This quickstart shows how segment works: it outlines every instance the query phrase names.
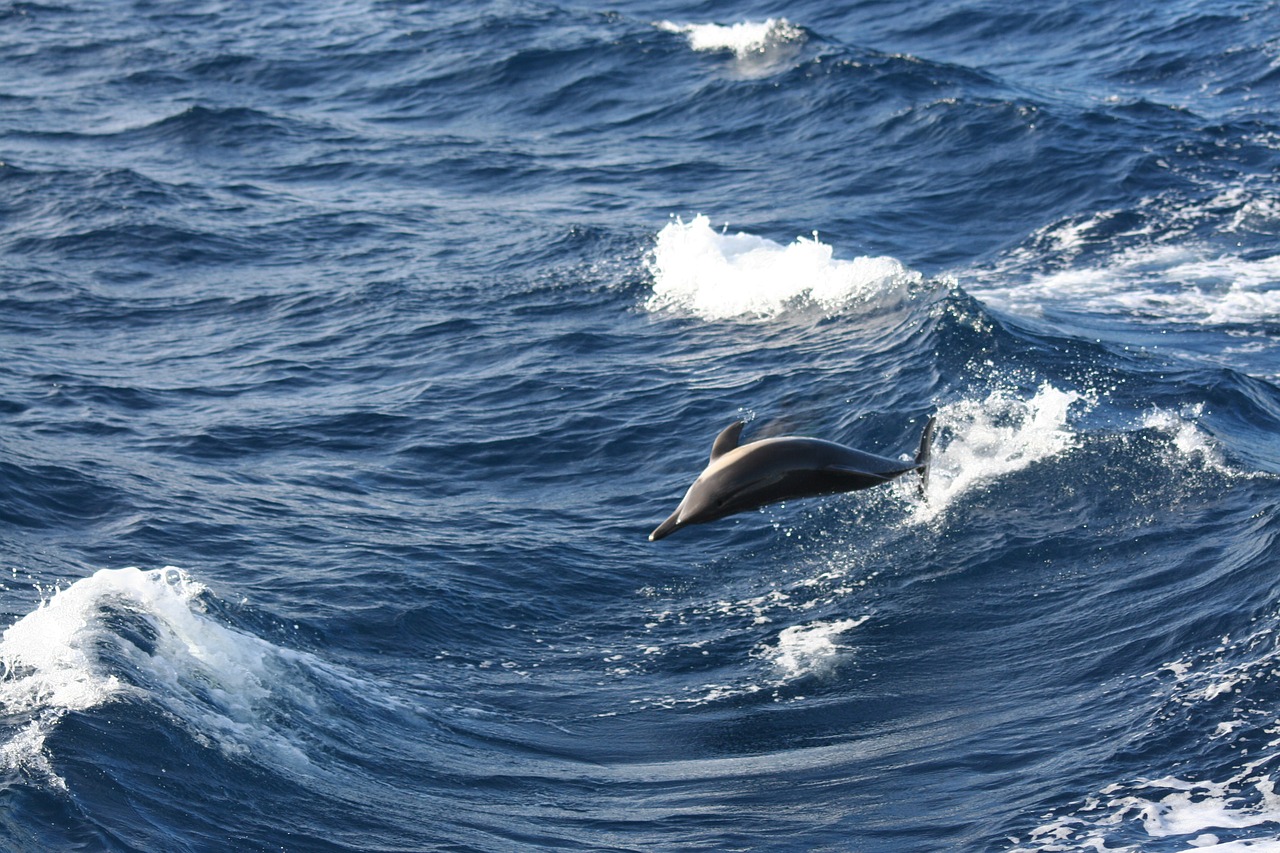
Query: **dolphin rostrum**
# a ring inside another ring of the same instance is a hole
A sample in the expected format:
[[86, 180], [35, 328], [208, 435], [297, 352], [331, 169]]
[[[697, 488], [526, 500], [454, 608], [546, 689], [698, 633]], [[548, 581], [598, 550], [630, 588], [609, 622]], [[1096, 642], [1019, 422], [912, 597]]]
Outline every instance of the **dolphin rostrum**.
[[927, 485], [931, 445], [936, 422], [936, 415], [926, 422], [914, 462], [908, 463], [860, 451], [833, 442], [804, 437], [781, 436], [738, 445], [744, 422], [739, 420], [722, 431], [714, 441], [708, 466], [696, 479], [674, 512], [650, 534], [649, 541], [657, 541], [686, 526], [706, 522], [783, 500], [853, 491], [879, 485], [914, 471], [921, 473], [921, 494]]

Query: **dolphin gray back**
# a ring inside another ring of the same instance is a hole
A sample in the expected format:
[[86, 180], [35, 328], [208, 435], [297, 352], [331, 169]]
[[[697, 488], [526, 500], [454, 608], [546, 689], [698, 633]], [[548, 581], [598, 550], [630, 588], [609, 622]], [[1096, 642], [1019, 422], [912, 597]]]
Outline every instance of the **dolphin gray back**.
[[925, 486], [935, 419], [930, 418], [924, 429], [915, 459], [909, 462], [881, 456], [822, 439], [791, 436], [768, 438], [742, 445], [738, 442], [745, 422], [737, 420], [719, 433], [714, 441], [707, 466], [690, 487], [675, 511], [649, 535], [653, 542], [686, 525], [706, 522], [775, 502], [859, 490], [880, 485], [913, 471], [920, 471], [922, 494]]

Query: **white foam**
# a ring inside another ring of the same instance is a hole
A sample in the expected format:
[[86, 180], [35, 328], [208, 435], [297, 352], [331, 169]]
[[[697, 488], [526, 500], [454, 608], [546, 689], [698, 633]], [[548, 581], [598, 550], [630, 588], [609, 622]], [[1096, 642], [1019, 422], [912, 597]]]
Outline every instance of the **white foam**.
[[770, 18], [761, 22], [741, 22], [726, 26], [712, 23], [694, 24], [681, 24], [663, 20], [655, 25], [666, 32], [685, 34], [692, 50], [705, 52], [732, 51], [740, 60], [749, 58], [754, 54], [762, 54], [775, 47], [798, 44], [805, 40], [804, 30], [781, 18]]
[[700, 215], [687, 223], [677, 217], [660, 231], [647, 265], [653, 279], [653, 293], [645, 305], [651, 310], [677, 309], [687, 311], [709, 320], [773, 318], [797, 304], [811, 304], [833, 312], [889, 293], [903, 291], [922, 277], [891, 257], [861, 257], [850, 260], [834, 259], [833, 248], [816, 238], [799, 237], [787, 247], [754, 234], [715, 232], [706, 216]]
[[1146, 832], [1154, 838], [1199, 833], [1207, 829], [1243, 829], [1266, 823], [1280, 823], [1280, 803], [1269, 780], [1260, 780], [1251, 785], [1261, 797], [1256, 804], [1239, 808], [1233, 807], [1231, 785], [1224, 783], [1200, 782], [1193, 783], [1170, 777], [1148, 783], [1146, 787], [1175, 790], [1159, 799], [1134, 796], [1121, 799], [1120, 804], [1129, 806], [1139, 814]]
[[[1204, 719], [1207, 712], [1219, 711], [1217, 723], [1206, 720], [1203, 730], [1206, 742], [1219, 741], [1218, 752], [1231, 754], [1229, 768], [1219, 780], [1166, 775], [1109, 784], [1068, 813], [1046, 816], [1045, 822], [1013, 849], [1020, 851], [1108, 850], [1141, 851], [1149, 847], [1139, 840], [1131, 846], [1120, 839], [1168, 839], [1158, 849], [1203, 850], [1231, 853], [1248, 850], [1280, 853], [1280, 797], [1276, 791], [1280, 723], [1271, 698], [1280, 650], [1275, 641], [1275, 616], [1261, 620], [1235, 640], [1226, 635], [1203, 652], [1164, 664], [1144, 677], [1165, 681], [1171, 677], [1168, 705], [1154, 714], [1157, 721]], [[1223, 842], [1219, 835], [1229, 831], [1235, 839]]]
[[841, 656], [850, 652], [850, 647], [837, 643], [835, 638], [861, 625], [868, 620], [869, 616], [831, 621], [820, 621], [808, 624], [788, 627], [779, 633], [777, 644], [763, 650], [762, 656], [773, 663], [782, 682], [789, 682], [802, 677], [822, 673], [834, 665]]
[[[1029, 281], [975, 282], [969, 289], [975, 296], [1007, 311], [1038, 317], [1046, 308], [1118, 315], [1153, 322], [1173, 322], [1204, 325], [1245, 325], [1261, 321], [1274, 322], [1280, 315], [1280, 257], [1246, 258], [1180, 246], [1161, 245], [1125, 250], [1100, 265], [1071, 268], [1032, 276]], [[1063, 240], [1078, 241], [1078, 233], [1063, 234]]]
[[308, 760], [290, 738], [267, 723], [276, 705], [308, 707], [314, 701], [293, 671], [300, 667], [314, 673], [325, 668], [317, 661], [222, 624], [207, 614], [201, 600], [205, 588], [177, 567], [149, 571], [132, 568], [101, 570], [58, 591], [8, 628], [0, 639], [0, 710], [11, 717], [25, 717], [29, 720], [0, 747], [0, 758], [5, 766], [40, 776], [48, 783], [65, 787], [50, 765], [44, 739], [62, 716], [71, 711], [82, 711], [125, 697], [155, 703], [187, 726], [198, 741], [229, 753], [302, 768]]
[[[1140, 781], [1128, 786], [1109, 786], [1100, 798], [1090, 800], [1079, 814], [1058, 817], [1032, 831], [1028, 840], [1013, 847], [1013, 851], [1073, 851], [1080, 850], [1141, 851], [1144, 845], [1115, 846], [1113, 836], [1122, 833], [1122, 827], [1137, 820], [1149, 839], [1181, 837], [1182, 850], [1238, 851], [1280, 853], [1280, 798], [1276, 795], [1273, 782], [1266, 778], [1246, 779], [1238, 776], [1222, 783], [1209, 781], [1192, 782], [1174, 777]], [[1214, 832], [1251, 830], [1260, 827], [1270, 827], [1250, 838], [1222, 843]]]
[[937, 414], [940, 427], [947, 436], [935, 440], [926, 499], [913, 507], [911, 522], [928, 522], [940, 516], [960, 497], [976, 489], [987, 487], [992, 481], [1062, 454], [1076, 445], [1077, 437], [1067, 422], [1071, 407], [1085, 399], [1078, 392], [1060, 390], [1045, 382], [1030, 399], [1023, 399], [1012, 391], [994, 390], [981, 400], [962, 400], [941, 406]]
[[[708, 683], [690, 691], [688, 695], [645, 700], [632, 700], [634, 704], [658, 707], [700, 706], [725, 700], [773, 692], [775, 700], [782, 700], [778, 690], [802, 678], [829, 674], [845, 657], [853, 653], [853, 647], [837, 641], [840, 636], [865, 623], [871, 616], [816, 622], [788, 627], [779, 632], [775, 643], [762, 643], [752, 651], [751, 656], [766, 663], [770, 671], [756, 678], [726, 683]], [[683, 644], [681, 648], [694, 648], [704, 645], [705, 641]]]

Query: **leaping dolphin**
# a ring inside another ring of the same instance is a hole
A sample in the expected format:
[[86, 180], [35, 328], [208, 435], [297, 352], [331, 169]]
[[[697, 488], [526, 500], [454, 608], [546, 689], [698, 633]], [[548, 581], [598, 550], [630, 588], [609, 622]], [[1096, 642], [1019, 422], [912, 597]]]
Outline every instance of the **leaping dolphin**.
[[879, 485], [916, 470], [921, 476], [921, 493], [927, 486], [931, 446], [937, 418], [933, 415], [925, 425], [913, 464], [852, 449], [838, 443], [806, 437], [781, 436], [738, 445], [745, 421], [734, 422], [715, 438], [709, 464], [693, 483], [674, 512], [649, 535], [649, 541], [657, 541], [686, 526], [714, 520], [779, 501], [859, 490]]

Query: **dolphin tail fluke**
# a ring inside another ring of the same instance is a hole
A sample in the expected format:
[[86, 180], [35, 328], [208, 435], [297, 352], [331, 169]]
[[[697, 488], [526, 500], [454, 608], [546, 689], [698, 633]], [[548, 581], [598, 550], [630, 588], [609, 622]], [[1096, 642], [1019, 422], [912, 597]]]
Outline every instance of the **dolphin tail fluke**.
[[915, 463], [921, 476], [920, 485], [920, 493], [922, 498], [927, 497], [927, 489], [929, 478], [932, 444], [938, 416], [934, 415], [929, 418], [923, 430], [918, 451], [915, 458]]

